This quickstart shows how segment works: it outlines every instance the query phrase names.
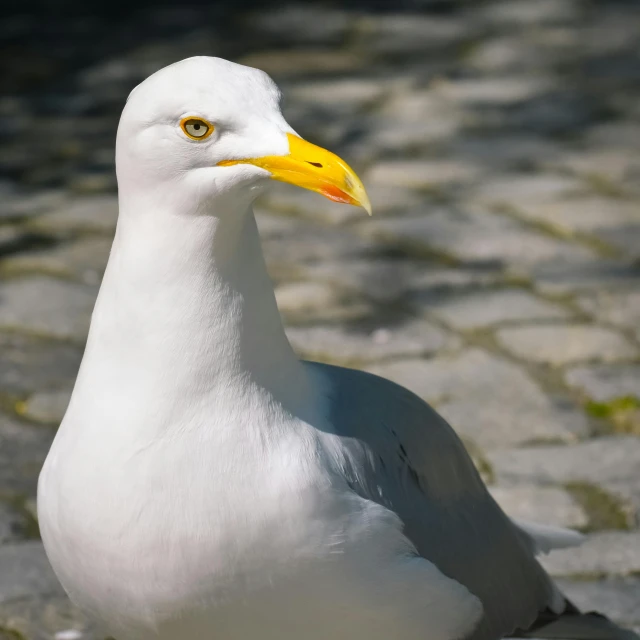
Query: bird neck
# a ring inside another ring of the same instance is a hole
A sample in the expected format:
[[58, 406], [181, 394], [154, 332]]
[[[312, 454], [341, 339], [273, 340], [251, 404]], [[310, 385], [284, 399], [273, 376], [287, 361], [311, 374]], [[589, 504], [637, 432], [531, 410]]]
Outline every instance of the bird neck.
[[121, 200], [121, 210], [114, 244], [94, 313], [81, 375], [88, 377], [93, 363], [116, 384], [128, 383], [145, 386], [148, 393], [174, 394], [215, 393], [215, 389], [238, 389], [245, 394], [248, 385], [254, 385], [279, 399], [304, 399], [308, 390], [303, 365], [294, 354], [285, 334], [262, 253], [258, 231], [250, 203], [237, 210], [226, 210], [219, 216], [204, 212], [171, 212], [145, 207], [145, 213], [131, 210], [133, 204]]

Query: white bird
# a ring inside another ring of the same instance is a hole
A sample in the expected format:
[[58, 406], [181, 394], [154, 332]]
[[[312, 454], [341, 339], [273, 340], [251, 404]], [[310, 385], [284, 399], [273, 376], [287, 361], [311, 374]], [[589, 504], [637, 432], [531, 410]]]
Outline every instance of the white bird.
[[262, 253], [251, 202], [275, 179], [315, 190], [335, 200], [370, 207], [363, 185], [340, 158], [299, 138], [280, 114], [278, 89], [265, 73], [220, 59], [197, 56], [164, 68], [139, 85], [128, 98], [118, 129], [116, 157], [120, 212], [114, 244], [93, 315], [86, 351], [69, 406], [41, 474], [38, 495], [39, 522], [48, 557], [68, 596], [121, 640], [329, 640], [422, 640], [491, 639], [532, 627], [538, 636], [612, 639], [636, 637], [598, 616], [580, 613], [567, 602], [535, 559], [536, 551], [576, 543], [577, 533], [513, 523], [491, 498], [454, 430], [421, 399], [391, 382], [367, 373], [298, 360], [286, 339]]

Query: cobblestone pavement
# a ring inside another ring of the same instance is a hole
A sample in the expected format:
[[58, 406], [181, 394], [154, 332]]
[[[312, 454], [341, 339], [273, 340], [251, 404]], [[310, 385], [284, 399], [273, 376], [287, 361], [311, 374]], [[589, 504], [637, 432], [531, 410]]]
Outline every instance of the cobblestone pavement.
[[590, 534], [583, 548], [551, 553], [543, 562], [578, 606], [603, 610], [619, 622], [640, 628], [640, 51], [640, 6], [634, 2], [559, 0], [499, 0], [467, 3], [423, 2], [428, 11], [370, 11], [361, 3], [348, 11], [307, 2], [281, 9], [237, 6], [232, 16], [220, 8], [143, 8], [130, 15], [43, 20], [16, 16], [2, 22], [4, 96], [0, 100], [1, 165], [6, 178], [0, 184], [0, 639], [99, 638], [65, 598], [49, 569], [39, 540], [34, 506], [37, 475], [71, 391], [117, 216], [113, 154], [115, 127], [128, 90], [164, 64], [195, 54], [221, 55], [268, 70], [284, 89], [289, 122], [304, 136], [341, 154], [357, 169], [371, 193], [375, 217], [291, 187], [277, 188], [256, 207], [266, 255], [292, 342], [303, 356], [368, 369], [404, 384], [435, 405], [462, 435], [497, 500], [514, 516], [577, 528]]

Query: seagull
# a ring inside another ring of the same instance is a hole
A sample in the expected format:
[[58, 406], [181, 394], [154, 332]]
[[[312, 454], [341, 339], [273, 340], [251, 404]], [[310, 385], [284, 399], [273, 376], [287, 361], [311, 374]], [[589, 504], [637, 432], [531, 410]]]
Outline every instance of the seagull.
[[252, 203], [275, 179], [312, 190], [336, 201], [372, 209], [361, 181], [343, 159], [299, 137], [281, 115], [279, 89], [265, 72], [216, 58], [195, 56], [159, 70], [131, 92], [119, 123], [116, 150], [120, 219], [93, 316], [86, 349], [69, 406], [38, 480], [38, 513], [43, 542], [53, 569], [72, 600], [119, 640], [490, 640], [512, 634], [584, 640], [630, 640], [638, 637], [596, 614], [583, 614], [565, 598], [535, 558], [537, 553], [580, 542], [578, 533], [510, 520], [490, 496], [457, 434], [427, 403], [401, 386], [365, 372], [299, 360], [286, 338], [261, 249]]

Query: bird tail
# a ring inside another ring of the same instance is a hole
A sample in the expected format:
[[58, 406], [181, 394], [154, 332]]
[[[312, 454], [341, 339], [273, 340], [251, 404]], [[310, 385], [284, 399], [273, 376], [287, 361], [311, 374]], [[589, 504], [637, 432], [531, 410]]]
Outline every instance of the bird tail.
[[[603, 615], [595, 612], [582, 612], [556, 588], [551, 608], [542, 611], [534, 623], [527, 630], [519, 630], [511, 635], [516, 638], [547, 640], [640, 640], [640, 636], [632, 631], [620, 627]], [[584, 538], [581, 534], [569, 530], [523, 521], [513, 521], [525, 538], [535, 555], [547, 553], [554, 549], [560, 549], [579, 545]]]
[[526, 630], [521, 630], [513, 634], [513, 638], [534, 638], [544, 640], [640, 640], [640, 636], [632, 631], [620, 627], [606, 617], [596, 612], [583, 613], [567, 599], [564, 611], [558, 614], [548, 610], [542, 612], [534, 624]]

